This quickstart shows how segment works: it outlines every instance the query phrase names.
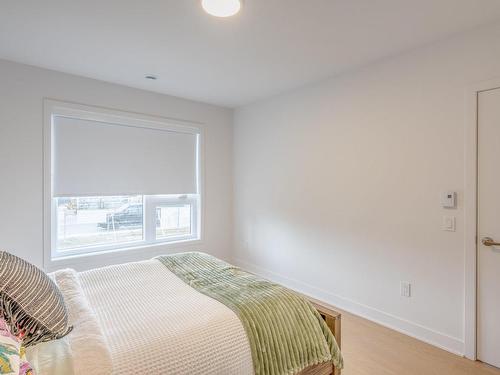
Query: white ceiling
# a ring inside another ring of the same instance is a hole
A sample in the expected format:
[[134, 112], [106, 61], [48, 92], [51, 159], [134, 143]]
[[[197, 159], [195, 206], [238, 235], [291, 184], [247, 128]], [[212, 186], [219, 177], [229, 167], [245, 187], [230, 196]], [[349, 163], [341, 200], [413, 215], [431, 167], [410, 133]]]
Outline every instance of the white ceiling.
[[[496, 20], [500, 18], [500, 0], [245, 0], [242, 12], [233, 18], [225, 19], [214, 18], [204, 13], [198, 0], [1, 0], [0, 5], [0, 58], [6, 59], [149, 90], [232, 107], [242, 105], [347, 70]], [[159, 75], [158, 81], [148, 81], [143, 78], [145, 74]]]

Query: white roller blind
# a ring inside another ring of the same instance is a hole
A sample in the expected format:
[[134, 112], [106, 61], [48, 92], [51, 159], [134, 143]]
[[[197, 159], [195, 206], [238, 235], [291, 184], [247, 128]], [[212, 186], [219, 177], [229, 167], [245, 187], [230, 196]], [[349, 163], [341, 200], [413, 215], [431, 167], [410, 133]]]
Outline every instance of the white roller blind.
[[53, 164], [53, 196], [90, 196], [142, 194], [147, 195], [170, 194], [197, 194], [197, 134], [169, 130], [140, 127], [58, 116], [53, 116], [52, 156]]

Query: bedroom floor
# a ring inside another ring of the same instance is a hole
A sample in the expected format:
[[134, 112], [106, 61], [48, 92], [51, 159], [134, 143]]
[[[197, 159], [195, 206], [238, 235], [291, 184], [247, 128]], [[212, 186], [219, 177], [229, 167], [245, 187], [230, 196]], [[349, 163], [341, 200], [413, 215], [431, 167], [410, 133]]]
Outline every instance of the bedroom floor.
[[345, 361], [345, 369], [341, 374], [346, 375], [475, 375], [500, 375], [500, 369], [496, 369], [479, 362], [475, 362], [459, 357], [447, 352], [359, 317], [343, 312], [342, 319], [342, 349]]

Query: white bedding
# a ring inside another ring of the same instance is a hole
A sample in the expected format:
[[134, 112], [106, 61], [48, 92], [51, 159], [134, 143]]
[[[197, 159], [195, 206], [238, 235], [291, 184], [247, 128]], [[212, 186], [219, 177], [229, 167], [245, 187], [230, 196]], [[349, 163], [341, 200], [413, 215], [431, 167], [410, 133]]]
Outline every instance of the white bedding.
[[[103, 364], [105, 372], [86, 371], [90, 375], [112, 374], [117, 375], [127, 374], [142, 375], [165, 374], [252, 375], [253, 369], [250, 346], [242, 324], [234, 312], [222, 304], [198, 292], [184, 283], [156, 259], [104, 268], [75, 274], [82, 291], [83, 304], [87, 303], [90, 310], [80, 309], [77, 314], [90, 315], [97, 322], [106, 343], [106, 349], [99, 348], [99, 337], [90, 332], [85, 342], [88, 350], [96, 347], [101, 349], [86, 352], [85, 358], [71, 351], [72, 343], [78, 339], [81, 345], [81, 333], [86, 334], [86, 328], [76, 329], [64, 339], [42, 345], [44, 356], [58, 352], [54, 368], [39, 369], [38, 375], [79, 375], [78, 369], [83, 365], [82, 360], [89, 361], [88, 354], [95, 353], [94, 364]], [[31, 359], [39, 359], [41, 350], [30, 351]], [[106, 358], [110, 359], [113, 368], [106, 367]], [[61, 287], [66, 299], [66, 291]]]
[[108, 375], [112, 373], [112, 362], [106, 339], [97, 318], [89, 304], [78, 280], [78, 274], [73, 270], [63, 270], [51, 275], [63, 293], [69, 316], [69, 323], [74, 326], [72, 332], [62, 339], [40, 344], [28, 349], [26, 354], [29, 361], [34, 367], [37, 375], [57, 375], [61, 374], [76, 375]]

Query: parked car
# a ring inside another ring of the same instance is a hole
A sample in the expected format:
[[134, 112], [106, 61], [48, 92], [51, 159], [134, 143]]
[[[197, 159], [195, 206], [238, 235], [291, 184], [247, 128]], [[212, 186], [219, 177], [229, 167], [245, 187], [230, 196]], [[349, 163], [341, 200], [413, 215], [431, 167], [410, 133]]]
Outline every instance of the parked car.
[[143, 223], [143, 205], [140, 203], [127, 203], [119, 208], [115, 211], [107, 214], [106, 217], [106, 221], [98, 224], [98, 227], [109, 230], [117, 229], [121, 227], [140, 227]]

